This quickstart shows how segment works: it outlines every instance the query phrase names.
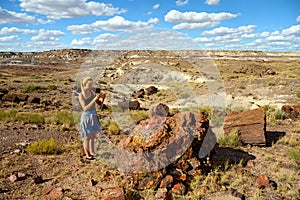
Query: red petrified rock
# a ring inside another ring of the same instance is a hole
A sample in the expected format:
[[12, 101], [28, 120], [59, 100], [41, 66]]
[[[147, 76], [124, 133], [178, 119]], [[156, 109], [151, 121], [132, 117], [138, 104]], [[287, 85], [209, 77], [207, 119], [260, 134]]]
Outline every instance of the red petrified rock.
[[269, 178], [265, 175], [263, 175], [259, 176], [256, 180], [256, 181], [258, 184], [258, 188], [262, 188], [269, 187], [270, 186], [269, 182]]
[[167, 175], [161, 182], [160, 184], [160, 188], [170, 188], [172, 186], [173, 182], [173, 177], [171, 175]]
[[125, 200], [125, 196], [124, 189], [122, 187], [118, 187], [116, 188], [110, 188], [104, 189], [101, 193], [101, 200]]
[[265, 136], [266, 128], [266, 118], [265, 113], [263, 108], [258, 108], [256, 109], [255, 109], [239, 113], [235, 113], [227, 115], [224, 120], [224, 125], [223, 127], [226, 134], [228, 134], [236, 130], [239, 132], [240, 138], [242, 142], [242, 143], [246, 144], [259, 145], [263, 146], [266, 145], [266, 140]]
[[283, 105], [285, 106], [282, 106], [281, 110], [285, 112], [286, 114], [287, 112], [288, 117], [294, 119], [299, 118], [300, 116], [300, 105], [291, 106], [287, 105]]
[[155, 195], [156, 200], [168, 200], [169, 198], [168, 194], [168, 190], [165, 188], [158, 188], [158, 189]]
[[186, 189], [185, 185], [181, 183], [177, 183], [177, 185], [176, 183], [172, 189], [172, 193], [178, 195], [184, 195], [184, 194], [186, 190]]

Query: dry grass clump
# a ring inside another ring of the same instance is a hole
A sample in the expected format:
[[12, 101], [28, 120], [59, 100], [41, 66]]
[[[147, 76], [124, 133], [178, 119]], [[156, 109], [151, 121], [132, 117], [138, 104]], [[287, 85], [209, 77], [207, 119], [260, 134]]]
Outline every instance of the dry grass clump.
[[26, 152], [30, 153], [31, 154], [37, 154], [50, 155], [54, 154], [57, 155], [63, 152], [62, 145], [53, 138], [52, 138], [48, 140], [43, 139], [45, 140], [38, 141], [31, 144], [26, 147]]
[[287, 151], [287, 155], [291, 158], [295, 160], [297, 163], [298, 164], [300, 165], [300, 148], [298, 145], [298, 147], [290, 149]]
[[218, 137], [218, 142], [221, 147], [223, 146], [224, 147], [232, 147], [234, 148], [242, 145], [242, 143], [239, 137], [239, 133], [238, 130], [233, 130], [231, 133], [227, 134], [223, 133], [221, 137], [219, 139]]
[[108, 124], [108, 128], [107, 128], [109, 133], [113, 135], [115, 135], [119, 134], [120, 130], [120, 129], [117, 123], [116, 122], [112, 122], [112, 124], [111, 122], [109, 126]]

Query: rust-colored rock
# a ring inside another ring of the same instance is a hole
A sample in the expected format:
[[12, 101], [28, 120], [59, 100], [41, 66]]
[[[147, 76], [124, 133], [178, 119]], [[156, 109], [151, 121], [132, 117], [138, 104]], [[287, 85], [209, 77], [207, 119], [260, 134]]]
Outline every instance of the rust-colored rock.
[[151, 86], [147, 88], [146, 89], [146, 95], [150, 95], [154, 94], [158, 92], [158, 90], [155, 86]]
[[161, 182], [160, 184], [160, 188], [170, 188], [172, 186], [173, 182], [173, 177], [171, 175], [167, 175]]
[[122, 187], [118, 187], [114, 188], [110, 188], [104, 189], [101, 193], [101, 200], [123, 200], [127, 199], [125, 197], [124, 188]]
[[282, 106], [281, 110], [285, 112], [287, 114], [289, 118], [295, 119], [300, 118], [300, 105], [291, 106], [289, 105], [285, 105], [283, 106]]
[[256, 180], [257, 184], [258, 184], [258, 188], [261, 188], [270, 187], [269, 180], [268, 176], [264, 175], [259, 176]]
[[185, 185], [181, 183], [177, 183], [177, 185], [176, 183], [172, 189], [172, 193], [178, 195], [184, 195], [186, 191], [186, 189]]
[[265, 146], [266, 144], [266, 139], [265, 135], [266, 129], [266, 118], [265, 113], [263, 108], [259, 108], [255, 109], [239, 113], [233, 113], [226, 116], [224, 120], [224, 125], [223, 127], [226, 135], [236, 130], [240, 133], [239, 134], [240, 138], [243, 144], [249, 144], [261, 146]]
[[4, 101], [8, 101], [18, 103], [20, 102], [20, 100], [17, 95], [18, 94], [12, 93], [8, 93], [6, 94], [2, 97], [3, 102]]
[[168, 191], [167, 188], [158, 188], [158, 189], [155, 195], [155, 199], [158, 200], [168, 200], [170, 199], [168, 195]]

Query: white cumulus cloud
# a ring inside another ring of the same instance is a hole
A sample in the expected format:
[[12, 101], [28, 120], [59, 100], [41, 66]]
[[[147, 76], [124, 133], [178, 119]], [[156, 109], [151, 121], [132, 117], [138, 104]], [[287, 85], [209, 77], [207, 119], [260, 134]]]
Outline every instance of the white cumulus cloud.
[[222, 27], [216, 28], [212, 30], [202, 32], [202, 35], [207, 36], [211, 36], [215, 35], [216, 36], [220, 36], [230, 34], [248, 34], [253, 32], [256, 27], [255, 25], [250, 25], [246, 26], [241, 26], [237, 28]]
[[209, 5], [219, 5], [220, 1], [221, 0], [206, 0], [205, 3]]
[[18, 40], [20, 40], [19, 36], [15, 35], [10, 36], [0, 37], [0, 42], [10, 42]]
[[81, 0], [59, 0], [61, 1], [53, 0], [42, 1], [40, 0], [20, 0], [20, 4], [21, 8], [26, 11], [44, 15], [51, 19], [58, 20], [62, 18], [71, 18], [85, 16], [89, 15], [102, 16], [111, 16], [116, 14], [120, 14], [126, 12], [126, 9], [121, 9], [114, 7], [110, 4], [101, 3], [93, 1]]
[[188, 4], [189, 2], [189, 0], [177, 0], [176, 3], [177, 6], [184, 6]]
[[300, 15], [296, 18], [296, 22], [300, 22]]
[[[238, 16], [238, 14], [234, 14], [225, 12], [216, 13], [198, 12], [182, 12], [175, 10], [171, 10], [164, 16], [164, 20], [168, 22], [177, 23], [189, 23], [190, 25], [186, 24], [182, 24], [174, 27], [172, 28], [180, 29], [178, 28], [185, 29], [194, 29], [198, 26], [199, 28], [203, 27], [206, 28], [206, 26], [202, 26], [204, 25], [199, 23], [203, 23], [212, 24], [218, 25], [221, 21], [225, 20], [228, 20], [234, 18]], [[193, 25], [192, 23], [198, 23]]]
[[57, 36], [61, 36], [65, 35], [65, 33], [59, 30], [48, 30], [40, 29], [38, 34], [37, 36], [33, 36], [31, 39], [31, 40], [36, 41], [54, 41], [58, 40]]
[[160, 6], [160, 4], [155, 4], [153, 7], [153, 9], [158, 9]]
[[14, 34], [18, 33], [25, 34], [33, 34], [38, 32], [35, 30], [26, 29], [22, 29], [15, 27], [7, 28], [9, 27], [2, 27], [4, 28], [0, 29], [0, 35]]
[[114, 17], [109, 19], [105, 21], [106, 20], [100, 20], [95, 22], [91, 24], [73, 25], [67, 27], [67, 31], [68, 30], [72, 31], [73, 34], [85, 34], [95, 32], [97, 32], [101, 30], [114, 31], [129, 31], [127, 32], [151, 28], [153, 25], [158, 23], [159, 22], [158, 18], [152, 18], [150, 19], [146, 22], [138, 21], [136, 22], [127, 20], [124, 18], [120, 16], [116, 16]]
[[300, 25], [295, 25], [293, 26], [292, 26], [289, 28], [282, 30], [282, 34], [285, 35], [294, 35], [300, 37]]
[[24, 23], [36, 23], [36, 18], [32, 16], [30, 16], [25, 13], [18, 13], [11, 11], [9, 11], [0, 7], [0, 24], [4, 24], [7, 23], [11, 24]]
[[193, 30], [206, 28], [213, 27], [219, 24], [221, 22], [205, 22], [201, 23], [181, 23], [174, 26], [173, 27], [174, 30]]

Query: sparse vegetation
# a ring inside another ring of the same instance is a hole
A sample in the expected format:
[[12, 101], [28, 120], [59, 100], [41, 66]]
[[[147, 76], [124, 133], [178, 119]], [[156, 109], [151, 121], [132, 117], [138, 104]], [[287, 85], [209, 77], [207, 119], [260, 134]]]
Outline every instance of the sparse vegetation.
[[31, 154], [46, 154], [44, 155], [58, 154], [62, 153], [63, 149], [62, 150], [62, 145], [53, 138], [52, 138], [48, 140], [43, 140], [36, 142], [33, 143], [28, 146], [27, 145], [26, 151]]
[[287, 153], [288, 156], [293, 159], [300, 165], [300, 148], [298, 145], [298, 147], [291, 149], [288, 150]]
[[59, 87], [58, 86], [54, 85], [50, 85], [47, 87], [51, 90], [55, 90]]
[[69, 125], [69, 126], [74, 124], [74, 120], [73, 115], [70, 111], [64, 110], [65, 111], [60, 111], [52, 113], [45, 119], [45, 122], [48, 123], [64, 125]]
[[233, 130], [231, 133], [227, 134], [223, 133], [221, 137], [220, 138], [219, 137], [217, 142], [218, 142], [220, 146], [228, 147], [232, 147], [234, 148], [242, 145], [241, 141], [239, 137], [239, 133], [238, 130]]
[[119, 134], [120, 130], [119, 126], [118, 125], [116, 122], [111, 122], [107, 129], [108, 129], [108, 131], [110, 134], [115, 135]]
[[44, 90], [47, 89], [45, 86], [41, 86], [31, 85], [27, 85], [29, 86], [25, 86], [23, 91], [26, 93], [31, 93], [32, 92], [39, 91], [39, 92]]
[[275, 86], [275, 82], [273, 81], [269, 81], [268, 84], [268, 86]]
[[43, 114], [33, 113], [26, 113], [20, 112], [16, 114], [15, 119], [15, 120], [24, 124], [29, 124], [27, 123], [34, 124], [43, 124], [45, 121], [45, 116], [41, 115]]
[[299, 90], [296, 94], [297, 97], [300, 98], [300, 92]]

